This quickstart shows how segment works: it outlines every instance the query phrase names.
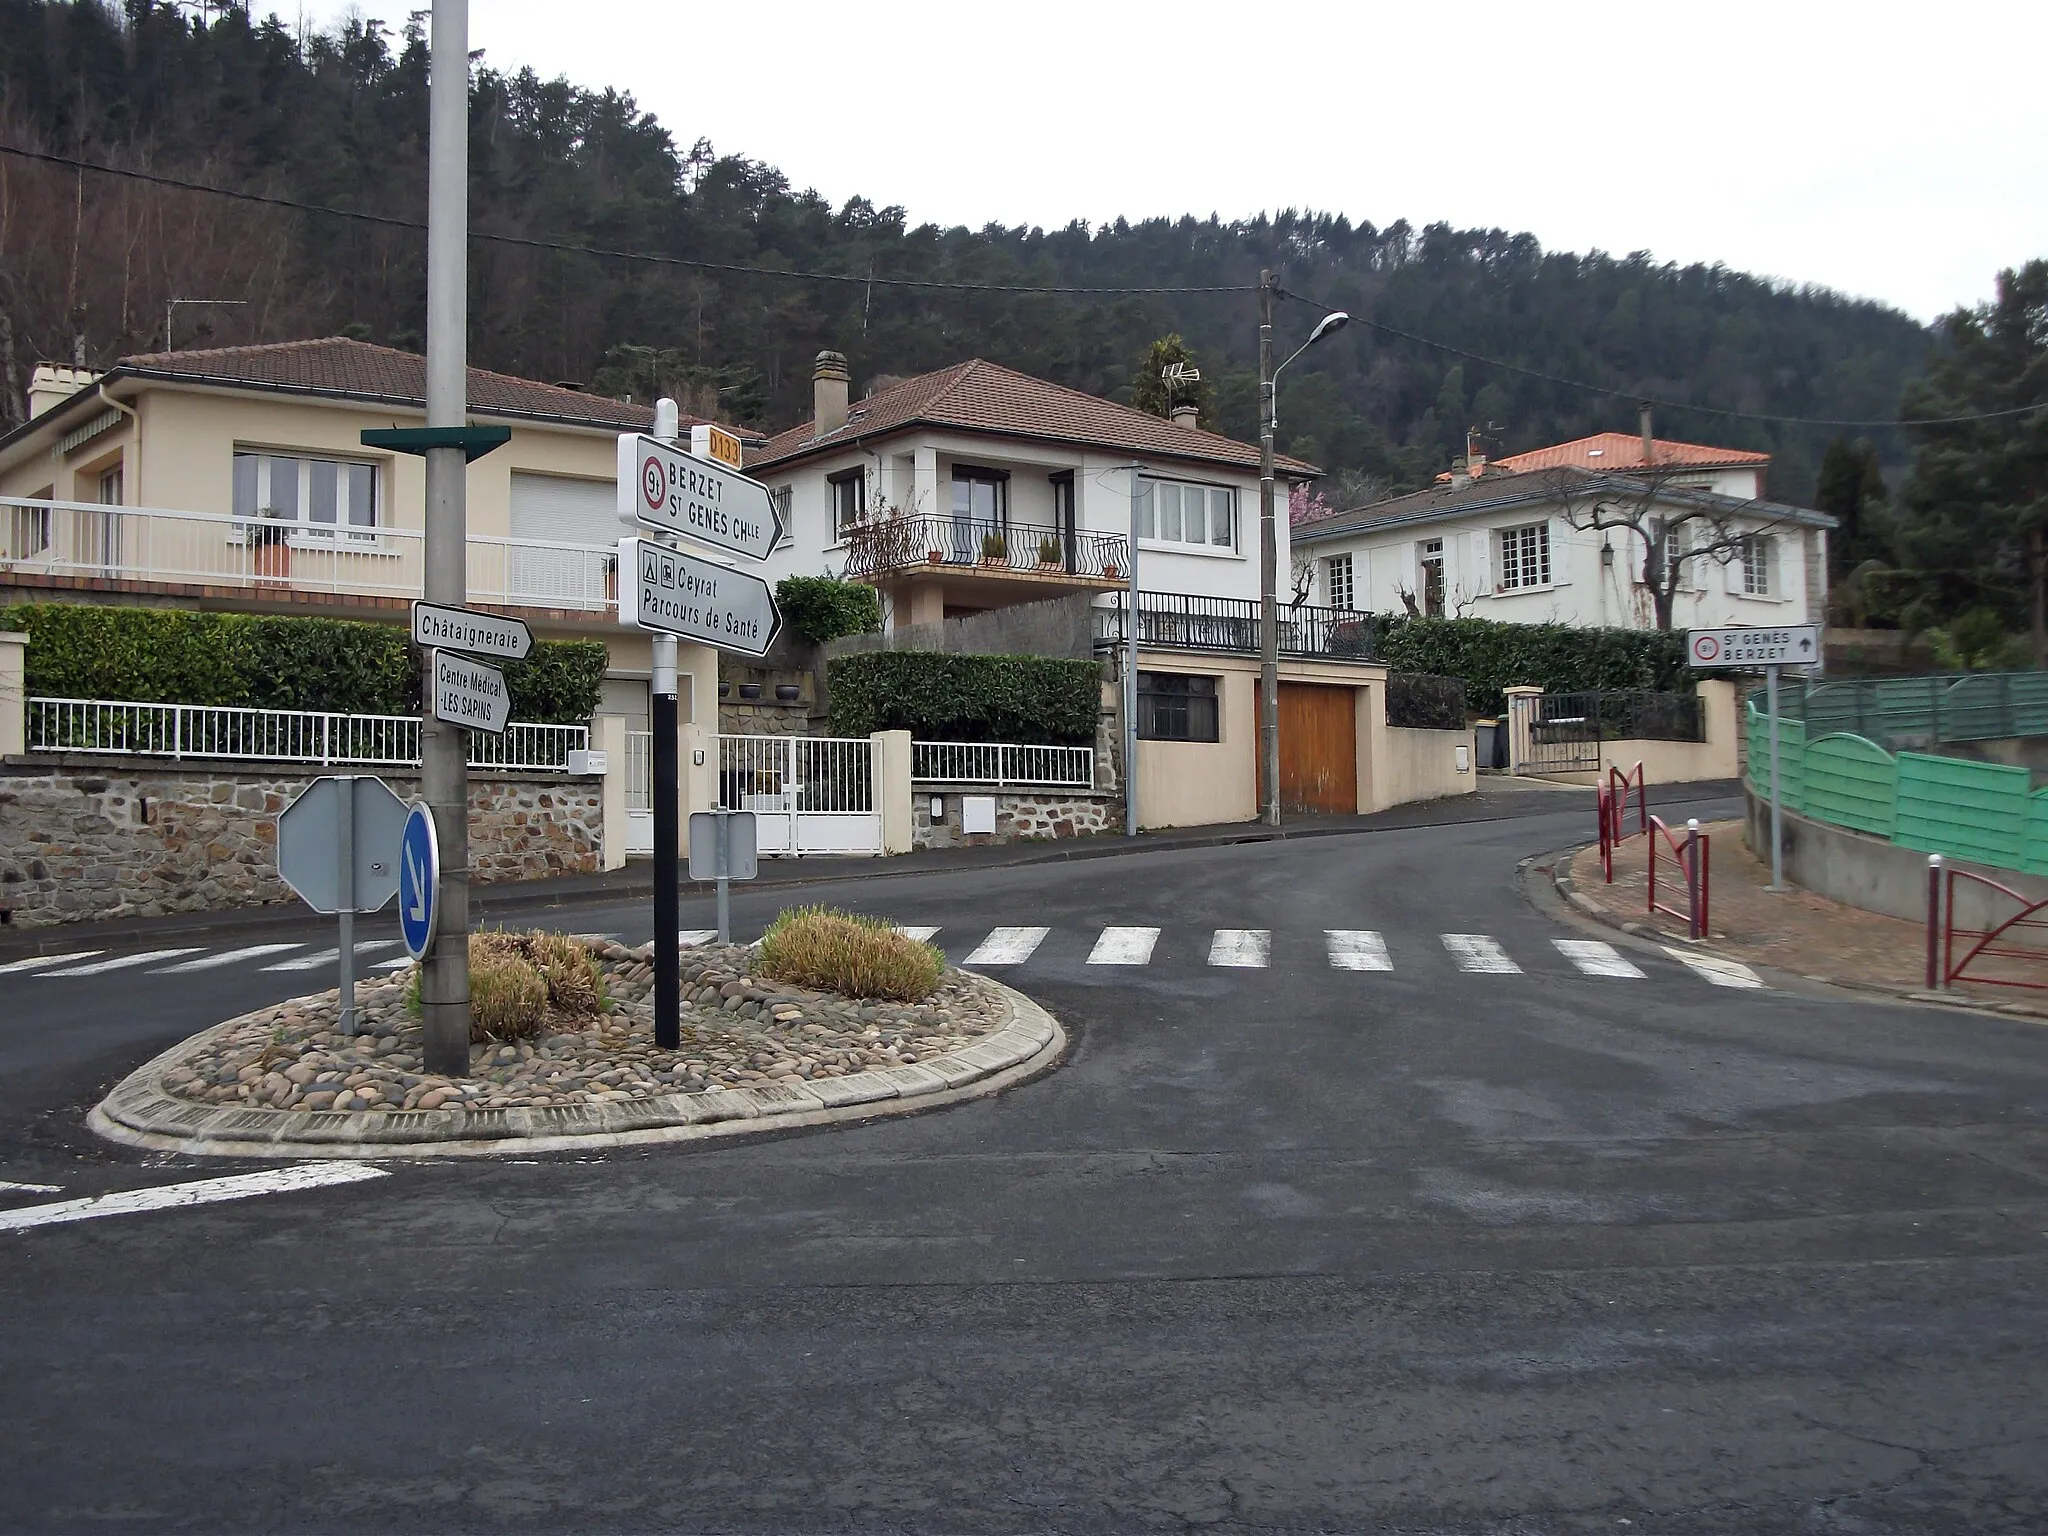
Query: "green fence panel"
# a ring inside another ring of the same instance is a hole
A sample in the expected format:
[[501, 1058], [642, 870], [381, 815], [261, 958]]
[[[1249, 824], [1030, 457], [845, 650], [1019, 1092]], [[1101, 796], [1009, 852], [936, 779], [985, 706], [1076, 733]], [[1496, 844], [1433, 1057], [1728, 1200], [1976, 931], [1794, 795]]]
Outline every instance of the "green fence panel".
[[2020, 868], [2026, 843], [2031, 775], [2026, 769], [1913, 753], [1899, 753], [1894, 842], [1926, 852], [1939, 852], [2005, 868]]
[[[1803, 804], [1802, 793], [1808, 724], [1781, 716], [1779, 722], [1780, 788], [1781, 804], [1786, 810], [1798, 811]], [[1753, 701], [1749, 704], [1747, 777], [1751, 785], [1760, 796], [1768, 797], [1770, 790], [1770, 724], [1768, 715]]]
[[2010, 694], [2013, 722], [2013, 734], [2020, 736], [2048, 735], [2048, 672], [2010, 674]]
[[2028, 798], [2024, 851], [2021, 867], [2027, 874], [2048, 875], [2048, 788], [2031, 793]]
[[1898, 764], [1890, 753], [1866, 738], [1844, 732], [1821, 737], [1806, 747], [1803, 768], [1802, 801], [1804, 814], [1837, 825], [1890, 839], [1894, 835], [1898, 786]]
[[2008, 674], [1984, 674], [1957, 679], [1948, 685], [1940, 702], [1939, 741], [1957, 742], [1999, 739], [2014, 734], [2009, 697], [2010, 680]]

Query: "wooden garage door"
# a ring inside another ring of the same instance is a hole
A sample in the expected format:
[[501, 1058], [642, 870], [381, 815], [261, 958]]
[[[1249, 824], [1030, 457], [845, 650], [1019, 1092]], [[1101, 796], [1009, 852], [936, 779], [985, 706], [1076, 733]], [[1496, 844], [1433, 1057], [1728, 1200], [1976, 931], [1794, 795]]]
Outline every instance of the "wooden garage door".
[[1278, 707], [1282, 807], [1285, 812], [1322, 812], [1353, 815], [1357, 810], [1355, 692], [1349, 688], [1283, 683], [1279, 686]]

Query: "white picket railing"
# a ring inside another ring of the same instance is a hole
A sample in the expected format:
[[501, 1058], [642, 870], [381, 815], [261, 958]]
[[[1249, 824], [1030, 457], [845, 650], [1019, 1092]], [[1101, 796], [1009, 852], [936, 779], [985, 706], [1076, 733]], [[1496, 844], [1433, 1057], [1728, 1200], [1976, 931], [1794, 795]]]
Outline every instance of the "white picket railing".
[[[413, 598], [423, 593], [424, 533], [419, 529], [272, 521], [209, 513], [0, 497], [0, 571], [17, 576], [128, 580], [250, 588], [256, 591], [308, 591]], [[614, 548], [472, 534], [467, 540], [466, 589], [470, 600], [493, 604], [602, 612], [616, 603]]]
[[[416, 767], [420, 762], [418, 717], [40, 697], [27, 700], [27, 745], [29, 752], [218, 759], [345, 766]], [[589, 727], [513, 721], [503, 736], [468, 732], [470, 766], [529, 771], [567, 772], [569, 752], [588, 747]]]
[[1026, 787], [1093, 788], [1094, 778], [1094, 750], [1089, 747], [912, 741], [912, 783], [979, 784]]

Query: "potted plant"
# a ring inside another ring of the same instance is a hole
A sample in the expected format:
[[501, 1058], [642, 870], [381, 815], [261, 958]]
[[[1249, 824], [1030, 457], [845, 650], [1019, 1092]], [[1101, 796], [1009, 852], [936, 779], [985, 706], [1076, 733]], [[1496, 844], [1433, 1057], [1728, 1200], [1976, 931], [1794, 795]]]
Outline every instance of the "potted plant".
[[1048, 535], [1041, 538], [1038, 547], [1038, 563], [1041, 569], [1057, 569], [1062, 562], [1062, 550], [1059, 541], [1052, 536]]
[[1113, 560], [1104, 563], [1103, 574], [1106, 579], [1114, 581], [1120, 579], [1120, 568]]
[[994, 532], [983, 534], [981, 542], [981, 564], [992, 565], [1006, 564], [1008, 559], [1007, 542], [1002, 534]]
[[944, 560], [944, 552], [936, 547], [928, 551], [928, 563], [935, 565], [942, 564]]
[[266, 516], [247, 525], [246, 537], [252, 548], [252, 563], [254, 572], [259, 579], [287, 579], [290, 573], [289, 525], [282, 520]]

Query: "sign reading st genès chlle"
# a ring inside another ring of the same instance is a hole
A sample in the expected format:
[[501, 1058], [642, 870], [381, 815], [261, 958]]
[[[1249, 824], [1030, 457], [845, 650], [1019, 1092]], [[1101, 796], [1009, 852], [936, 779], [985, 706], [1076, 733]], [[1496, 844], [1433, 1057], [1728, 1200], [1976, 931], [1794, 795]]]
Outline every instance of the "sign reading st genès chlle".
[[623, 433], [618, 440], [619, 515], [622, 522], [688, 538], [706, 546], [757, 561], [766, 559], [781, 536], [781, 521], [767, 487], [730, 467], [684, 451], [647, 436]]

